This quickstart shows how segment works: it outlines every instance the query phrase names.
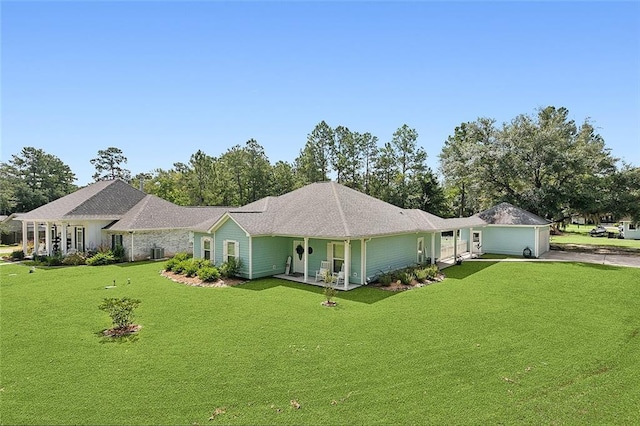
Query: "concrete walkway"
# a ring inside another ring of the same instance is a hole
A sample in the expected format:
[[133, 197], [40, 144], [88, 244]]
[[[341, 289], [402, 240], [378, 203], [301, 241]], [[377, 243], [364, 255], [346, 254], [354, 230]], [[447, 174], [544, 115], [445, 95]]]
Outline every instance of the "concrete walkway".
[[468, 259], [465, 261], [482, 261], [493, 262], [497, 261], [504, 262], [518, 262], [522, 261], [541, 262], [577, 262], [598, 264], [631, 267], [640, 268], [640, 255], [624, 255], [598, 254], [578, 252], [551, 250], [541, 256], [537, 259], [513, 258], [503, 259]]

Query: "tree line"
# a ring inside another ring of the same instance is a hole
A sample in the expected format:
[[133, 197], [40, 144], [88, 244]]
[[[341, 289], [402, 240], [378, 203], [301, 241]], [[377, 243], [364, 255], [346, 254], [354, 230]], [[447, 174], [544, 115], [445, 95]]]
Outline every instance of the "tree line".
[[[254, 139], [232, 147], [216, 158], [200, 150], [192, 154], [186, 163], [176, 162], [171, 169], [156, 169], [134, 175], [123, 166], [128, 160], [119, 148], [113, 147], [98, 151], [97, 157], [89, 161], [95, 168], [94, 180], [122, 178], [137, 188], [142, 181], [146, 192], [180, 205], [207, 205], [240, 206], [267, 196], [278, 196], [313, 182], [332, 180], [403, 208], [418, 208], [443, 217], [469, 216], [504, 200], [552, 220], [561, 221], [577, 214], [597, 219], [604, 214], [613, 215], [615, 220], [628, 215], [640, 221], [640, 168], [625, 164], [612, 156], [604, 141], [588, 119], [579, 125], [569, 118], [568, 109], [551, 107], [540, 109], [533, 115], [522, 114], [498, 127], [494, 119], [484, 118], [459, 124], [448, 138], [438, 156], [441, 179], [426, 165], [427, 153], [418, 143], [418, 132], [405, 124], [396, 130], [389, 141], [382, 143], [371, 133], [353, 131], [342, 125], [333, 128], [323, 120], [308, 134], [305, 144], [293, 162], [279, 161], [272, 163], [261, 145]], [[4, 213], [30, 210], [75, 190], [75, 174], [56, 157], [31, 147], [27, 147], [5, 163], [0, 163], [0, 210]]]

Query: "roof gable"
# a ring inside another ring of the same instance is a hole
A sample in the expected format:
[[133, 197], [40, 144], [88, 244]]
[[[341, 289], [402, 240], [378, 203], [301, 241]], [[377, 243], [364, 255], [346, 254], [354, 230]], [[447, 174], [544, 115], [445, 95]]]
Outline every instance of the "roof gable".
[[77, 219], [117, 219], [134, 206], [144, 197], [145, 193], [119, 179], [96, 182], [24, 214], [20, 215], [20, 220], [54, 220]]
[[125, 214], [123, 215], [121, 219], [109, 227], [112, 231], [127, 231], [161, 229], [185, 229], [200, 230], [201, 228], [208, 229], [207, 223], [218, 220], [228, 208], [226, 207], [190, 207], [180, 206], [158, 197], [154, 195], [146, 195], [143, 199]]

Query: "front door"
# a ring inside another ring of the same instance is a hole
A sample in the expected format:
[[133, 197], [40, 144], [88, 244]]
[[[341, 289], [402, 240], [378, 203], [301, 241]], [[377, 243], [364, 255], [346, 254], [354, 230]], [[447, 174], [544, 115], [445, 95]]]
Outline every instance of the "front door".
[[[292, 253], [293, 263], [293, 268], [292, 273], [300, 273], [304, 274], [304, 241], [293, 241], [293, 249]], [[299, 246], [302, 247], [302, 250], [298, 249]], [[299, 254], [300, 251], [303, 254]]]
[[472, 254], [477, 253], [481, 253], [482, 251], [482, 232], [480, 231], [473, 231], [472, 236], [472, 241], [471, 252]]

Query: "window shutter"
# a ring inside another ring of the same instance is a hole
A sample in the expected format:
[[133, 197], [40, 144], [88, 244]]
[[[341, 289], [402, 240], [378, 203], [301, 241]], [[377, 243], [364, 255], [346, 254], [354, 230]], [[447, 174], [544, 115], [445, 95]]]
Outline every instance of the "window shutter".
[[234, 242], [234, 251], [235, 251], [234, 255], [237, 261], [239, 258], [239, 244], [236, 240], [236, 242]]
[[227, 252], [227, 248], [228, 242], [229, 241], [225, 240], [223, 242], [223, 262], [226, 262], [227, 260], [228, 253]]

